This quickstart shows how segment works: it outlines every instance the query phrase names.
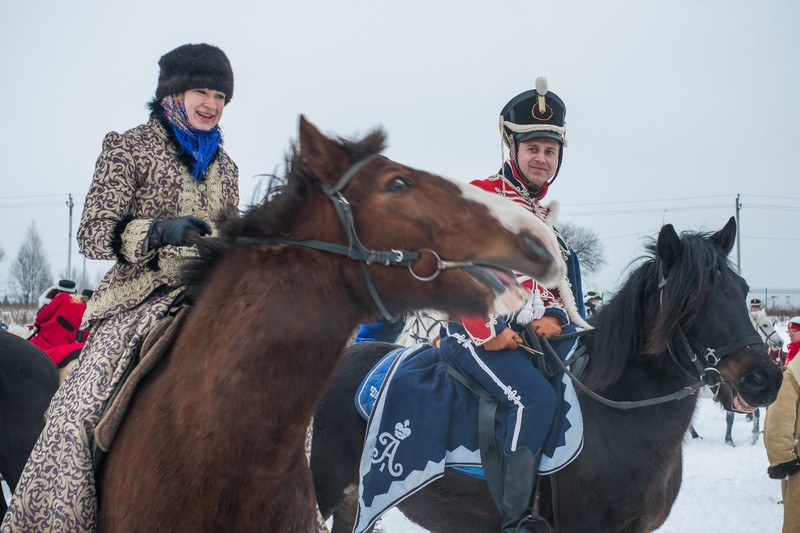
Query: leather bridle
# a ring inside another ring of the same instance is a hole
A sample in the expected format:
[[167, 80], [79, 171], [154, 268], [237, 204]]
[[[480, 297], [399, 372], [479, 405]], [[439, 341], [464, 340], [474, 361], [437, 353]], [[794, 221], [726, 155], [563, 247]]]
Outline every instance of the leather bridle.
[[[359, 171], [380, 155], [376, 153], [366, 156], [349, 167], [333, 187], [320, 181], [320, 187], [333, 204], [348, 241], [346, 245], [311, 239], [295, 239], [279, 236], [237, 236], [228, 238], [228, 241], [240, 244], [283, 244], [304, 247], [345, 256], [360, 263], [367, 287], [378, 311], [385, 320], [392, 322], [398, 320], [387, 309], [380, 297], [367, 267], [372, 264], [407, 268], [413, 277], [420, 281], [431, 281], [436, 279], [444, 269], [477, 266], [472, 262], [457, 262], [442, 260], [438, 253], [431, 249], [409, 250], [396, 249], [384, 250], [376, 250], [368, 248], [360, 241], [355, 228], [351, 205], [341, 192]], [[426, 253], [431, 254], [435, 260], [436, 268], [432, 274], [422, 275], [414, 271], [413, 264]]]
[[[675, 349], [670, 341], [667, 345], [667, 350], [675, 364], [693, 380], [691, 384], [671, 394], [638, 401], [616, 401], [607, 399], [585, 386], [569, 367], [582, 359], [582, 367], [586, 363], [585, 358], [591, 355], [578, 348], [570, 359], [565, 362], [560, 359], [545, 338], [536, 336], [534, 331], [529, 326], [527, 336], [534, 346], [526, 349], [535, 355], [542, 356], [547, 353], [584, 393], [601, 403], [617, 409], [629, 409], [655, 405], [681, 399], [694, 394], [705, 385], [711, 387], [716, 397], [723, 380], [716, 366], [723, 358], [742, 348], [763, 345], [761, 338], [755, 334], [745, 336], [718, 348], [707, 346], [697, 350], [693, 346], [705, 346], [700, 342], [687, 336], [680, 325], [676, 326], [680, 350]], [[658, 268], [659, 307], [663, 307], [664, 294], [667, 278], [664, 274], [661, 262], [657, 258]], [[590, 329], [551, 337], [552, 341], [562, 340], [579, 337], [591, 333]], [[690, 368], [696, 369], [697, 375], [686, 369], [687, 364], [681, 364], [680, 359], [686, 360]]]
[[[679, 360], [678, 353], [670, 341], [667, 345], [667, 349], [674, 362], [688, 375], [692, 378], [702, 381], [714, 390], [715, 397], [722, 382], [722, 378], [716, 366], [723, 358], [738, 350], [752, 346], [763, 346], [763, 340], [754, 332], [736, 339], [731, 342], [720, 347], [712, 347], [705, 344], [692, 337], [686, 335], [679, 323], [675, 327], [679, 344], [684, 356], [688, 360], [690, 368], [693, 367], [697, 374], [695, 375], [687, 369]], [[659, 291], [659, 305], [663, 305], [664, 293], [668, 278], [664, 273], [663, 265], [659, 259], [658, 263]], [[694, 346], [701, 346], [699, 350], [695, 350]]]

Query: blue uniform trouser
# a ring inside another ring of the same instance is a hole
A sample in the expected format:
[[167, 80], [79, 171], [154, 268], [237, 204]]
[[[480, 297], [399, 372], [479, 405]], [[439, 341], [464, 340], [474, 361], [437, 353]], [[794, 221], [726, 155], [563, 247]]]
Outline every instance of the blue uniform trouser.
[[[495, 351], [488, 351], [471, 343], [466, 332], [452, 330], [450, 335], [441, 339], [440, 351], [447, 363], [479, 384], [497, 399], [500, 404], [508, 407], [507, 428], [504, 449], [508, 454], [524, 446], [535, 452], [543, 447], [554, 424], [556, 418], [561, 412], [561, 371], [553, 362], [549, 360], [550, 367], [558, 371], [550, 381], [538, 369], [532, 355], [522, 349]], [[570, 340], [553, 343], [553, 348], [563, 361], [575, 341]], [[565, 328], [565, 333], [575, 328]]]

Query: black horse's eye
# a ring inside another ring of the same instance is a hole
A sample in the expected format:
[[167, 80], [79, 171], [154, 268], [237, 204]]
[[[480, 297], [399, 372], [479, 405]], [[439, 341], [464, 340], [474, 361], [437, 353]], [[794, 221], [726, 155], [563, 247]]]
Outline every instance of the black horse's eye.
[[411, 186], [411, 182], [408, 178], [401, 176], [395, 176], [387, 185], [386, 190], [389, 192], [398, 192]]

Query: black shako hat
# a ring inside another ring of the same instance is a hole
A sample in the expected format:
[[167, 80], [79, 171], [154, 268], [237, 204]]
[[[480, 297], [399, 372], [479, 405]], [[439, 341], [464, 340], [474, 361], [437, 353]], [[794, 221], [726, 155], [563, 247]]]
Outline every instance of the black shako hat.
[[224, 52], [216, 46], [202, 43], [182, 45], [163, 55], [159, 60], [160, 72], [155, 98], [159, 102], [166, 96], [182, 93], [190, 89], [205, 88], [224, 92], [226, 105], [231, 99], [233, 94], [234, 82], [233, 72], [228, 59]]
[[566, 107], [564, 103], [555, 93], [548, 91], [547, 80], [543, 77], [536, 79], [536, 89], [526, 91], [512, 98], [504, 107], [501, 112], [500, 123], [504, 140], [509, 148], [515, 147], [513, 140], [520, 142], [535, 138], [545, 137], [554, 139], [566, 146]]

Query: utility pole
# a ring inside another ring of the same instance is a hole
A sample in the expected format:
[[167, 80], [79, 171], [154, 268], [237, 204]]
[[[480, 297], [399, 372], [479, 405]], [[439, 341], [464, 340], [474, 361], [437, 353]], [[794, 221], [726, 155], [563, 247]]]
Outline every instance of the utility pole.
[[71, 271], [71, 259], [72, 237], [72, 217], [74, 202], [71, 193], [68, 196], [68, 200], [66, 204], [69, 210], [68, 240], [67, 272], [66, 277], [70, 280], [72, 276]]
[[735, 214], [737, 233], [736, 239], [737, 257], [737, 268], [741, 276], [741, 272], [741, 255], [740, 244], [741, 240], [740, 235], [740, 210], [741, 206], [740, 201], [740, 196], [738, 193], [736, 197]]

